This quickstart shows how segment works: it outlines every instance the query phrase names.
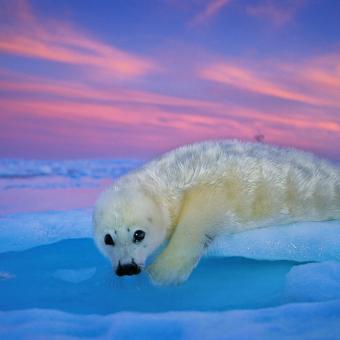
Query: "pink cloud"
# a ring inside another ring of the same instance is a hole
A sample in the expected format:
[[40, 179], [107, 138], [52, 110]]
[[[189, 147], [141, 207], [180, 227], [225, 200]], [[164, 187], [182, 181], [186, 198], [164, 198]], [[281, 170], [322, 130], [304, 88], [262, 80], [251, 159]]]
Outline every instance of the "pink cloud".
[[[293, 145], [328, 153], [333, 156], [331, 145], [337, 150], [337, 139], [340, 133], [340, 117], [317, 107], [283, 110], [262, 110], [211, 101], [160, 95], [152, 92], [134, 91], [114, 91], [110, 89], [102, 91], [83, 85], [59, 82], [50, 83], [38, 78], [18, 78], [12, 77], [11, 81], [5, 80], [0, 83], [0, 90], [17, 95], [0, 100], [2, 125], [0, 129], [3, 143], [19, 143], [23, 149], [26, 145], [19, 140], [31, 140], [31, 144], [36, 143], [35, 150], [42, 144], [57, 148], [64, 148], [64, 152], [73, 156], [77, 155], [76, 151], [68, 150], [67, 145], [78, 150], [80, 156], [86, 149], [89, 154], [104, 153], [120, 156], [124, 153], [135, 155], [140, 152], [142, 156], [158, 153], [181, 144], [209, 138], [234, 138], [253, 139], [258, 130], [264, 133], [266, 141], [279, 144]], [[320, 146], [319, 139], [321, 135], [324, 142]]]
[[[280, 27], [292, 21], [298, 12], [304, 4], [304, 0], [284, 0], [280, 1], [270, 0], [263, 0], [256, 2], [250, 2], [249, 4], [243, 3], [243, 4], [233, 0], [209, 0], [204, 2], [205, 6], [202, 10], [198, 12], [190, 22], [190, 26], [197, 26], [205, 23], [214, 17], [233, 1], [237, 4], [242, 13], [250, 16], [269, 21], [276, 27]], [[183, 2], [175, 1], [170, 2], [177, 8], [196, 8], [199, 2], [192, 1], [185, 2], [186, 7]]]
[[99, 101], [105, 101], [112, 104], [125, 103], [160, 105], [176, 107], [199, 107], [208, 109], [216, 107], [215, 103], [207, 101], [187, 98], [177, 97], [139, 90], [125, 89], [118, 87], [107, 86], [103, 89], [99, 89], [75, 82], [55, 81], [50, 81], [37, 77], [18, 75], [0, 69], [0, 77], [2, 73], [4, 79], [0, 81], [0, 90], [13, 93], [36, 94], [44, 94], [75, 99], [93, 99]]
[[[39, 113], [46, 115], [55, 112], [57, 116], [66, 114], [97, 119], [112, 120], [123, 123], [133, 122], [138, 124], [151, 118], [151, 122], [160, 126], [169, 124], [175, 128], [189, 128], [194, 125], [203, 125], [213, 128], [222, 123], [221, 119], [232, 124], [240, 119], [255, 120], [278, 124], [295, 126], [308, 129], [322, 129], [332, 132], [340, 132], [340, 117], [336, 120], [334, 115], [324, 112], [321, 117], [318, 110], [308, 110], [308, 114], [297, 110], [280, 115], [255, 109], [212, 101], [163, 95], [152, 92], [114, 88], [97, 89], [93, 87], [75, 83], [58, 81], [50, 82], [37, 77], [12, 76], [10, 80], [6, 79], [0, 81], [0, 90], [16, 94], [17, 101], [3, 100], [3, 107], [11, 106], [11, 110], [15, 110]], [[257, 91], [261, 94], [272, 95], [291, 100], [302, 100], [306, 98], [289, 90], [284, 91], [270, 83], [269, 85], [261, 79], [258, 80], [255, 76], [250, 77], [248, 73], [243, 70], [227, 68], [228, 74], [230, 73], [234, 76], [228, 79], [228, 84], [234, 81], [240, 81], [243, 89]], [[217, 67], [218, 72], [205, 74], [215, 81], [224, 81], [224, 74], [221, 69]], [[32, 95], [46, 96], [54, 98], [49, 100], [43, 99], [31, 100]], [[0, 71], [6, 77], [10, 77], [11, 73]], [[19, 94], [24, 96], [20, 100]], [[61, 100], [61, 104], [56, 103]], [[240, 125], [236, 128], [240, 129]]]
[[[35, 17], [33, 12], [28, 5], [26, 1], [18, 1], [16, 7], [7, 10], [13, 19], [6, 30], [2, 30], [0, 34], [0, 51], [10, 54], [41, 59], [83, 67], [91, 67], [109, 73], [112, 78], [124, 78], [137, 77], [149, 73], [158, 69], [157, 65], [152, 61], [147, 58], [138, 56], [127, 52], [93, 38], [89, 34], [63, 22], [59, 22], [54, 20], [48, 20], [42, 21]], [[8, 17], [8, 12], [2, 15]]]
[[[235, 120], [242, 118], [280, 124], [294, 125], [306, 128], [322, 128], [328, 131], [339, 131], [340, 118], [334, 121], [334, 116], [324, 111], [323, 116], [318, 116], [317, 109], [311, 110], [306, 114], [306, 109], [292, 109], [283, 115], [268, 113], [256, 109], [213, 101], [164, 95], [152, 92], [122, 89], [114, 87], [101, 89], [72, 82], [55, 81], [49, 82], [42, 78], [18, 75], [0, 70], [4, 80], [0, 80], [0, 90], [4, 92], [23, 96], [20, 101], [9, 99], [2, 99], [3, 108], [10, 107], [21, 112], [34, 108], [34, 112], [45, 115], [50, 112], [63, 115], [71, 112], [80, 117], [85, 116], [110, 120], [122, 117], [124, 122], [135, 122], [148, 121], [144, 116], [150, 118], [156, 115], [157, 125], [163, 125], [162, 121], [183, 127], [183, 122], [211, 125], [212, 127], [216, 126], [216, 119], [231, 119]], [[265, 81], [256, 73], [250, 75], [243, 69], [226, 67], [228, 77], [225, 81], [223, 70], [216, 66], [216, 73], [202, 73], [202, 76], [207, 76], [209, 80], [230, 84], [234, 82], [239, 82], [242, 89], [250, 90], [262, 94], [271, 95], [291, 100], [303, 100], [310, 97], [296, 94], [291, 90], [282, 90], [279, 85]], [[327, 77], [327, 89], [334, 85], [333, 92], [340, 87], [339, 81], [330, 82]], [[42, 99], [41, 95], [47, 95], [50, 99]], [[315, 84], [322, 93], [321, 84]], [[315, 101], [319, 102], [321, 100], [315, 97]], [[297, 74], [294, 67], [291, 71]], [[308, 72], [303, 74], [309, 76]]]
[[273, 23], [276, 27], [280, 27], [286, 24], [292, 20], [295, 16], [297, 12], [303, 5], [303, 1], [299, 0], [277, 1], [267, 0], [262, 2], [255, 4], [250, 5], [246, 7], [246, 12], [248, 15], [267, 20]]
[[228, 117], [212, 117], [179, 110], [175, 112], [151, 107], [133, 106], [115, 106], [107, 104], [72, 102], [68, 102], [57, 100], [33, 100], [28, 98], [19, 100], [0, 100], [0, 104], [2, 108], [0, 134], [3, 142], [1, 147], [6, 147], [6, 143], [12, 145], [20, 145], [20, 149], [28, 146], [22, 142], [26, 140], [35, 145], [34, 149], [40, 149], [46, 144], [51, 150], [62, 147], [64, 154], [80, 157], [83, 153], [82, 149], [86, 149], [87, 154], [101, 155], [101, 153], [108, 155], [120, 156], [128, 154], [142, 158], [148, 155], [162, 152], [173, 147], [198, 140], [204, 136], [208, 138], [231, 136], [249, 133], [249, 128]]
[[182, 144], [204, 139], [231, 138], [253, 139], [257, 129], [265, 133], [265, 142], [294, 146], [312, 150], [334, 157], [338, 157], [340, 118], [324, 115], [319, 111], [295, 111], [278, 113], [273, 111], [265, 112], [240, 107], [216, 106], [215, 110], [201, 113], [195, 110], [192, 112], [179, 108], [171, 110], [149, 106], [127, 105], [122, 106], [105, 103], [87, 103], [74, 101], [21, 98], [0, 100], [2, 110], [0, 131], [2, 148], [15, 145], [17, 151], [29, 149], [40, 150], [43, 154], [48, 149], [49, 158], [61, 154], [68, 157], [98, 157], [102, 155], [120, 157], [126, 155], [143, 158], [159, 153]]
[[203, 66], [198, 72], [199, 76], [204, 79], [218, 83], [227, 85], [245, 91], [278, 98], [285, 100], [300, 102], [306, 104], [340, 108], [340, 77], [340, 57], [337, 53], [338, 59], [331, 55], [316, 59], [300, 60], [289, 63], [265, 61], [254, 63], [225, 61], [213, 63], [207, 66]]
[[195, 16], [190, 23], [192, 26], [199, 25], [207, 21], [212, 17], [216, 15], [226, 6], [232, 1], [230, 0], [209, 0], [206, 6], [203, 11], [202, 11]]

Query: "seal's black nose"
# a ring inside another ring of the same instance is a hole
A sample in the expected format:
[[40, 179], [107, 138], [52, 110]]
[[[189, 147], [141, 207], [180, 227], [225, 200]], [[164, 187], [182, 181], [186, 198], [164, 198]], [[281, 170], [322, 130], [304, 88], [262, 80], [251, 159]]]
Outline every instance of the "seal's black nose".
[[120, 262], [116, 270], [116, 274], [119, 276], [130, 275], [136, 275], [140, 273], [141, 271], [140, 267], [135, 263], [133, 262], [129, 264], [127, 264], [121, 265]]

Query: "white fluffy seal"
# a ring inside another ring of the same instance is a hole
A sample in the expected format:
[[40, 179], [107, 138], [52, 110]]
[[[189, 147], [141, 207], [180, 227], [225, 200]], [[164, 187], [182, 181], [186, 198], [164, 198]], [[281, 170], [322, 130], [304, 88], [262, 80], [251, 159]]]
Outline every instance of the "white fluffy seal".
[[340, 170], [334, 165], [311, 154], [293, 149], [281, 148], [259, 143], [248, 143], [237, 141], [208, 141], [181, 147], [172, 151], [132, 172], [119, 178], [99, 197], [94, 210], [94, 238], [99, 248], [112, 262], [113, 267], [118, 275], [130, 275], [139, 273], [144, 266], [146, 258], [165, 241], [168, 241], [163, 251], [147, 269], [154, 282], [161, 284], [179, 283], [186, 280], [213, 238], [222, 233], [234, 233], [249, 229], [300, 221], [316, 221], [340, 218]]

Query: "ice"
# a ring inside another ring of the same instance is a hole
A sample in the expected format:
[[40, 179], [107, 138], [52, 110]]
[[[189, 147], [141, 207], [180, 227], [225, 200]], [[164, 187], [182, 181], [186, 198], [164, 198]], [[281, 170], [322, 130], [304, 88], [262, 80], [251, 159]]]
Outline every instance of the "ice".
[[[290, 225], [276, 226], [248, 231], [238, 234], [222, 236], [215, 241], [209, 249], [207, 256], [240, 256], [254, 259], [273, 260], [289, 260], [302, 262], [313, 261], [340, 260], [340, 220], [335, 221], [295, 223]], [[0, 218], [0, 253], [6, 251], [27, 249], [34, 246], [51, 243], [64, 239], [73, 238], [92, 237], [91, 220], [92, 209], [74, 209], [76, 210], [42, 212], [38, 213], [22, 213], [6, 215]]]
[[297, 301], [319, 301], [336, 299], [340, 299], [340, 262], [328, 261], [330, 262], [316, 263], [311, 263], [294, 267], [290, 271], [287, 276], [286, 288], [288, 298]]
[[53, 274], [53, 277], [64, 281], [73, 283], [77, 284], [84, 281], [89, 280], [94, 275], [96, 271], [96, 267], [89, 267], [91, 268], [78, 269], [80, 270], [60, 269], [56, 270]]
[[[0, 310], [17, 310], [25, 308], [50, 308], [72, 313], [110, 314], [114, 312], [129, 311], [148, 313], [175, 311], [222, 311], [237, 309], [249, 309], [271, 307], [293, 302], [308, 302], [312, 296], [314, 301], [322, 301], [338, 298], [340, 267], [339, 262], [330, 262], [301, 264], [293, 261], [274, 261], [254, 260], [237, 257], [212, 257], [203, 259], [188, 280], [183, 285], [172, 287], [153, 286], [145, 272], [138, 276], [118, 278], [113, 272], [110, 263], [97, 250], [92, 239], [85, 238], [81, 239], [69, 239], [16, 252], [0, 253], [0, 270], [7, 279], [0, 280]], [[25, 288], [29, 283], [29, 290]], [[328, 295], [323, 294], [324, 290]]]
[[[97, 250], [92, 239], [85, 238], [81, 239], [70, 239], [17, 252], [0, 253], [0, 272], [12, 273], [13, 279], [0, 281], [0, 310], [12, 310], [26, 308], [51, 308], [73, 313], [92, 313], [107, 314], [123, 311], [156, 312], [179, 311], [187, 310], [216, 311], [234, 309], [257, 308], [280, 305], [285, 298], [285, 276], [296, 263], [289, 261], [261, 261], [238, 258], [211, 258], [203, 259], [188, 281], [177, 287], [165, 287], [153, 286], [145, 272], [139, 276], [119, 278], [114, 274], [110, 264]], [[25, 289], [29, 282], [29, 290]]]
[[59, 177], [57, 176], [69, 177], [74, 179], [83, 177], [102, 178], [114, 178], [134, 168], [143, 162], [136, 160], [79, 160], [59, 161], [37, 160], [26, 160], [4, 159], [0, 159], [0, 178], [14, 179], [17, 178], [26, 178], [50, 176]]
[[154, 338], [193, 339], [333, 339], [339, 338], [340, 326], [340, 221], [308, 222], [265, 228], [217, 238], [188, 281], [178, 287], [154, 287], [145, 273], [134, 277], [116, 278], [109, 262], [97, 250], [92, 239], [91, 217], [93, 204], [99, 192], [116, 177], [137, 166], [142, 162], [125, 160], [99, 161], [38, 161], [0, 160], [0, 339], [60, 339], [79, 338], [150, 339]]
[[38, 211], [61, 210], [80, 208], [88, 208], [93, 206], [96, 198], [101, 191], [111, 183], [113, 179], [119, 176], [141, 164], [141, 161], [127, 160], [89, 160], [67, 161], [48, 161], [0, 160], [0, 216], [6, 214], [18, 212], [29, 212]]
[[6, 280], [13, 279], [15, 276], [12, 274], [8, 272], [0, 272], [0, 280]]

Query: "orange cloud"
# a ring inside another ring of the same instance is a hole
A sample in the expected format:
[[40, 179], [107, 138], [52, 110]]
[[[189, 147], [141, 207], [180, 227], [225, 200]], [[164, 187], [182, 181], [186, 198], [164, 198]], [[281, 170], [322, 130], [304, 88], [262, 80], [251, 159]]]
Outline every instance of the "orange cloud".
[[89, 66], [106, 72], [110, 74], [112, 78], [122, 77], [127, 78], [141, 76], [157, 69], [155, 63], [146, 58], [131, 54], [90, 37], [89, 34], [75, 29], [65, 23], [50, 20], [40, 21], [33, 14], [26, 2], [20, 0], [16, 9], [9, 10], [15, 19], [9, 24], [9, 28], [0, 32], [0, 51], [5, 53], [47, 60], [84, 67]]

